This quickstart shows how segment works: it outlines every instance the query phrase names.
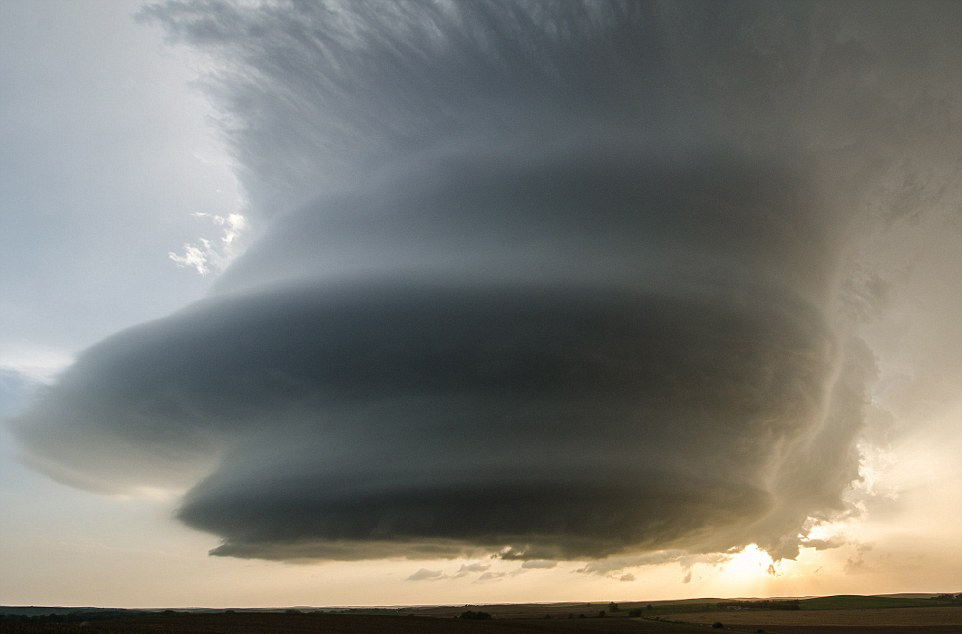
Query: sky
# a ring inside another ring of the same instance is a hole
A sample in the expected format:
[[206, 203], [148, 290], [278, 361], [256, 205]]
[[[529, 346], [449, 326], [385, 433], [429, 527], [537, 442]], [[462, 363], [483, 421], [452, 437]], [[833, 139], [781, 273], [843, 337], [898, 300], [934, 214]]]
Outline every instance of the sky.
[[962, 574], [962, 355], [962, 75], [962, 6], [949, 2], [337, 2], [32, 2], [0, 3], [0, 435], [0, 604], [139, 607], [439, 604], [957, 591]]

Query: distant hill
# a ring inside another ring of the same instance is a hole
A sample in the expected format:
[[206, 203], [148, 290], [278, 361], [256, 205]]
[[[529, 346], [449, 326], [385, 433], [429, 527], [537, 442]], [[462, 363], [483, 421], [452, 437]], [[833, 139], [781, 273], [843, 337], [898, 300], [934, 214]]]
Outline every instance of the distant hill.
[[921, 607], [958, 604], [958, 601], [935, 599], [940, 595], [916, 594], [906, 594], [904, 595], [843, 595], [820, 597], [800, 600], [800, 609], [805, 610], [865, 609]]

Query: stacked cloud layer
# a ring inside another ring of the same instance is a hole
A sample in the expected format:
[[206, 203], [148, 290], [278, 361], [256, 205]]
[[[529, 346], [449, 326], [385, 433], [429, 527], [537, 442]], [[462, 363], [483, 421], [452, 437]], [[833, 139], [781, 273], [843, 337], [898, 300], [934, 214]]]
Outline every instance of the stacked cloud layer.
[[[869, 5], [735, 5], [538, 2], [248, 4], [169, 2], [144, 12], [177, 38], [212, 54], [208, 89], [221, 106], [256, 215], [264, 228], [258, 241], [224, 273], [211, 297], [174, 315], [124, 331], [91, 348], [15, 423], [31, 463], [61, 480], [92, 489], [185, 488], [179, 518], [224, 540], [214, 554], [281, 559], [456, 555], [486, 551], [523, 559], [592, 558], [633, 551], [718, 552], [755, 542], [777, 557], [793, 557], [809, 520], [846, 512], [841, 493], [857, 475], [857, 439], [874, 359], [851, 332], [871, 290], [851, 275], [850, 250], [865, 229], [917, 209], [883, 186], [893, 174], [926, 180], [941, 169], [946, 139], [926, 127], [932, 108], [959, 114], [924, 88], [947, 85], [952, 48], [920, 49], [908, 36], [921, 25], [949, 37], [961, 17], [947, 5], [922, 5], [910, 21], [872, 17]], [[929, 56], [926, 72], [913, 74], [898, 62], [908, 51]], [[916, 203], [930, 193], [925, 183], [913, 189]]]

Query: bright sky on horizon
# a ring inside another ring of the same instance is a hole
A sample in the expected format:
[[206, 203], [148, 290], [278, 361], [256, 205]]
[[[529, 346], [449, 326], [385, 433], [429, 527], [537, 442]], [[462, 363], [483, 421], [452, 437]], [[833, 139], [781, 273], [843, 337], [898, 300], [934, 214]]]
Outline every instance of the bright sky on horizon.
[[0, 604], [141, 607], [343, 606], [956, 592], [962, 575], [962, 256], [962, 5], [948, 3], [416, 2], [36, 2], [0, 2], [0, 509]]

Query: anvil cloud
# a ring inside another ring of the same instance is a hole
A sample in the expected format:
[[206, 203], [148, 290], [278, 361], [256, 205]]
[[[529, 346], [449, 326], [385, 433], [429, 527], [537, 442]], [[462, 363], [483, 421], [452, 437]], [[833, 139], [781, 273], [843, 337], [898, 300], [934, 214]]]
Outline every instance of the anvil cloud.
[[[213, 554], [274, 559], [340, 559], [491, 554], [531, 560], [580, 559], [643, 551], [722, 552], [754, 542], [777, 557], [795, 557], [809, 522], [847, 512], [841, 495], [858, 474], [857, 441], [874, 366], [873, 354], [853, 333], [876, 288], [853, 260], [852, 247], [870, 229], [918, 213], [919, 201], [948, 192], [909, 184], [893, 194], [889, 184], [945, 172], [939, 151], [948, 141], [930, 126], [932, 114], [958, 115], [937, 93], [953, 68], [954, 51], [914, 43], [913, 28], [942, 32], [949, 48], [960, 17], [949, 5], [926, 5], [909, 20], [875, 14], [874, 5], [509, 2], [192, 3], [176, 1], [149, 7], [143, 18], [163, 25], [173, 38], [211, 54], [207, 88], [219, 104], [262, 235], [222, 276], [210, 297], [173, 315], [123, 331], [92, 347], [15, 422], [31, 464], [61, 480], [98, 491], [171, 486], [185, 491], [178, 518], [223, 540]], [[925, 72], [912, 72], [901, 62], [906, 55], [926, 55]]]

